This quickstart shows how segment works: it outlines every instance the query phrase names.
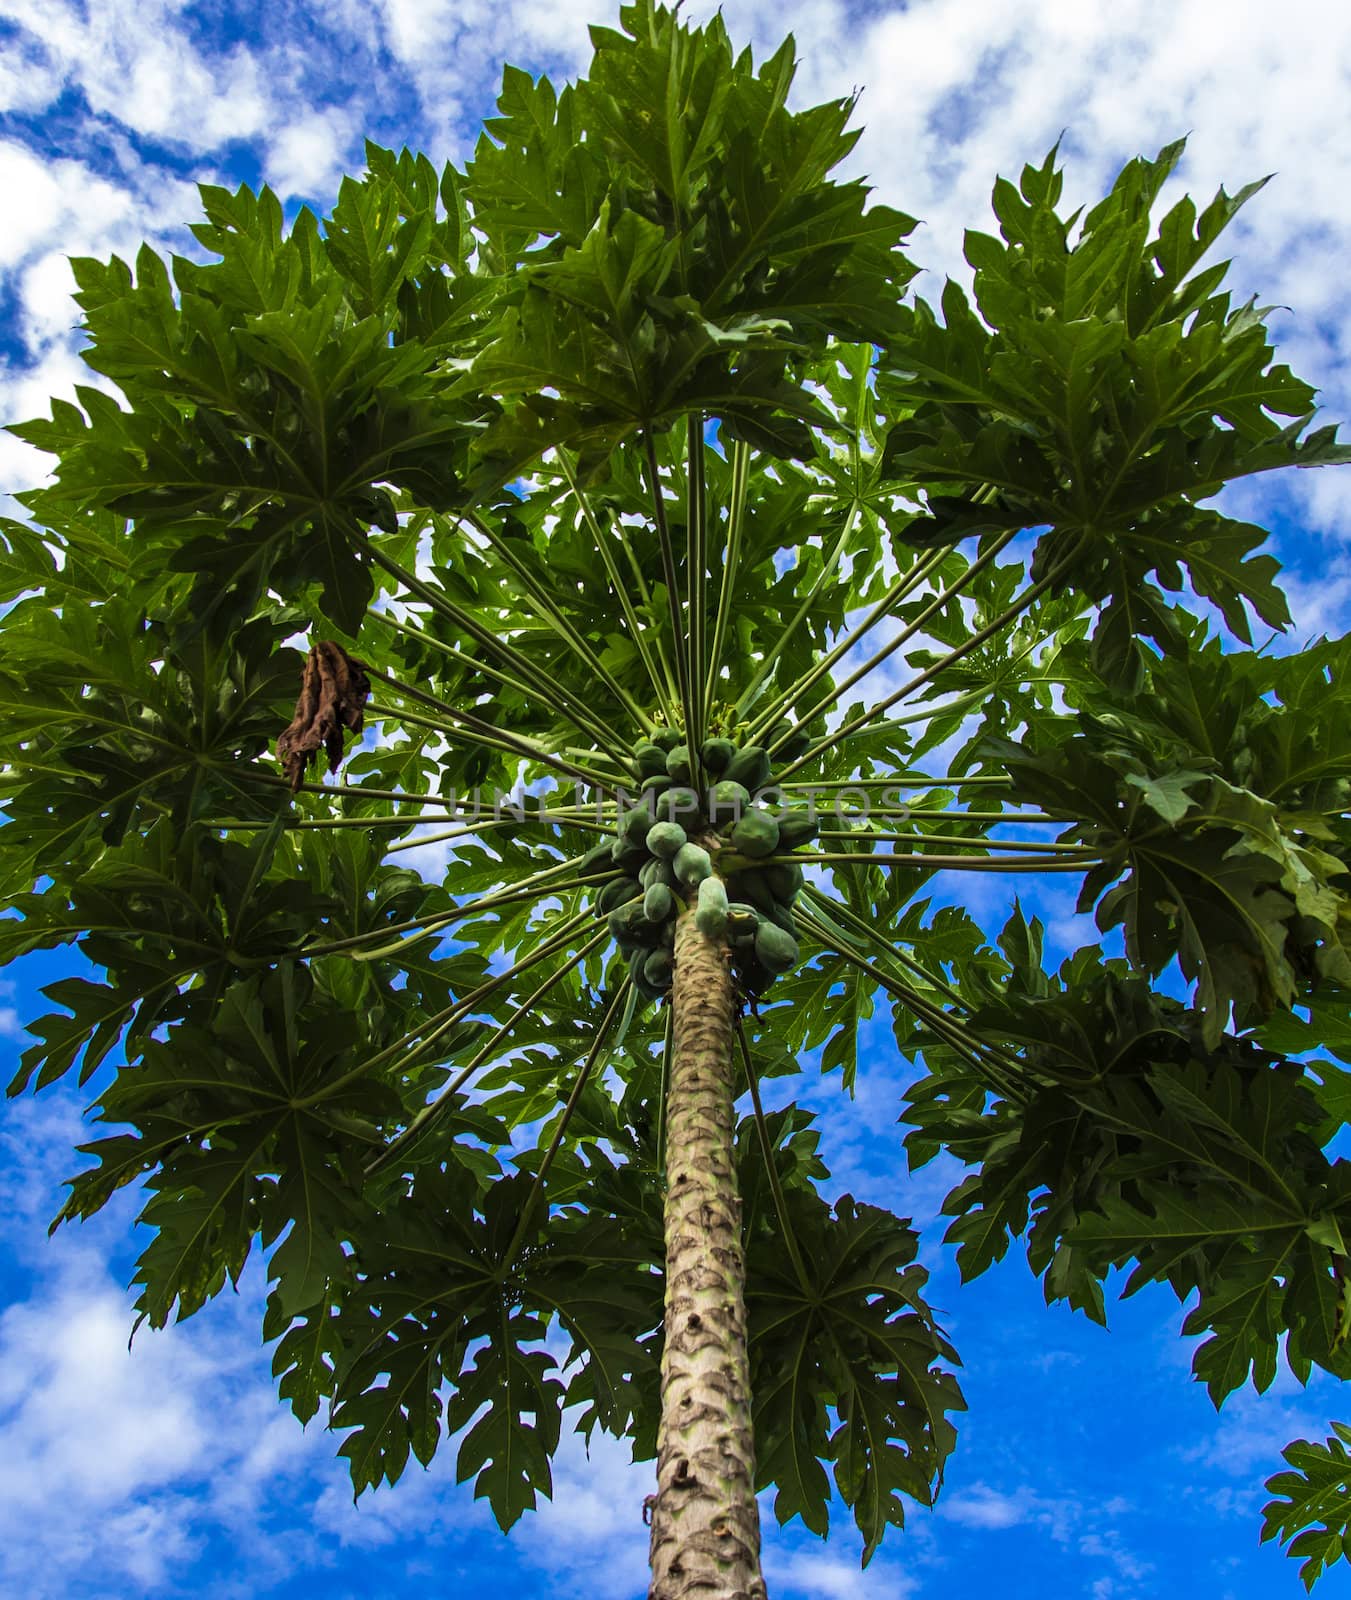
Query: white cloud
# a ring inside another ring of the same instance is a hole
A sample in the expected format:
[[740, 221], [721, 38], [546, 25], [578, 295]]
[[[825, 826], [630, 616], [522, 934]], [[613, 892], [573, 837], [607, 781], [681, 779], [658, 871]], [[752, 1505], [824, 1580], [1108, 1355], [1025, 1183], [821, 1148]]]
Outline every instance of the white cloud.
[[210, 59], [204, 58], [176, 20], [182, 6], [160, 0], [95, 0], [80, 9], [56, 0], [6, 0], [0, 13], [25, 31], [20, 37], [31, 53], [38, 48], [46, 59], [47, 82], [54, 87], [58, 79], [81, 88], [94, 112], [107, 115], [142, 134], [200, 151], [212, 150], [230, 139], [248, 139], [263, 130], [271, 115], [257, 64], [247, 49], [237, 47]]
[[1300, 1392], [1298, 1382], [1283, 1365], [1271, 1392], [1260, 1396], [1247, 1387], [1230, 1396], [1204, 1442], [1181, 1452], [1185, 1461], [1198, 1462], [1241, 1480], [1245, 1486], [1279, 1468], [1281, 1451], [1293, 1440], [1301, 1437], [1322, 1440], [1327, 1433], [1323, 1405], [1296, 1402], [1292, 1396]]
[[[445, 1514], [445, 1503], [449, 1489], [449, 1460], [454, 1451], [444, 1450], [429, 1470], [421, 1471], [413, 1462], [394, 1488], [384, 1485], [366, 1493], [355, 1504], [346, 1478], [336, 1478], [321, 1490], [313, 1503], [313, 1520], [322, 1537], [342, 1549], [369, 1550], [428, 1543]], [[467, 1490], [460, 1494], [454, 1517], [458, 1529], [492, 1535], [495, 1525], [485, 1502], [470, 1502]]]
[[[89, 1139], [89, 1127], [82, 1120], [80, 1104], [74, 1093], [58, 1086], [39, 1095], [26, 1095], [6, 1102], [0, 1124], [0, 1210], [10, 1222], [9, 1250], [16, 1256], [35, 1246], [38, 1254], [48, 1249], [41, 1233], [64, 1199], [61, 1184], [81, 1162], [73, 1147]], [[24, 998], [21, 1014], [31, 1018], [41, 1014], [45, 1004], [35, 995]]]
[[21, 42], [7, 41], [8, 48], [0, 58], [0, 110], [21, 113], [38, 109], [46, 105], [60, 92], [61, 80], [60, 74], [42, 52]]
[[225, 1525], [242, 1541], [241, 1570], [269, 1568], [273, 1558], [256, 1532], [268, 1506], [267, 1491], [314, 1448], [278, 1411], [274, 1399], [253, 1376], [259, 1360], [228, 1324], [142, 1335], [128, 1352], [128, 1304], [87, 1251], [68, 1247], [59, 1253], [63, 1269], [54, 1289], [8, 1308], [0, 1319], [0, 1587], [44, 1600], [69, 1595], [97, 1570], [109, 1594], [179, 1588], [178, 1574], [195, 1559], [205, 1539]]
[[597, 1432], [588, 1455], [583, 1440], [574, 1433], [564, 1439], [553, 1466], [554, 1496], [520, 1525], [515, 1537], [525, 1560], [554, 1576], [553, 1592], [586, 1593], [600, 1600], [624, 1600], [646, 1589], [647, 1539], [643, 1524], [643, 1502], [654, 1486], [653, 1463], [632, 1463], [626, 1446]]
[[[109, 1290], [89, 1292], [80, 1285], [44, 1303], [12, 1306], [0, 1321], [0, 1341], [7, 1356], [0, 1371], [0, 1402], [11, 1439], [22, 1438], [24, 1448], [5, 1450], [0, 1475], [4, 1501], [11, 1514], [28, 1516], [40, 1506], [51, 1482], [62, 1482], [69, 1496], [98, 1506], [158, 1485], [191, 1471], [205, 1444], [201, 1418], [174, 1387], [127, 1355], [127, 1309], [121, 1296]], [[172, 1375], [202, 1377], [191, 1359], [174, 1351]]]
[[597, 10], [594, 0], [520, 0], [505, 5], [492, 0], [378, 0], [387, 46], [415, 85], [426, 122], [438, 139], [468, 135], [470, 149], [476, 132], [465, 125], [466, 113], [499, 85], [504, 60], [558, 77], [559, 71], [576, 72], [588, 55], [587, 25], [599, 19], [613, 22]]
[[354, 121], [351, 114], [330, 109], [307, 112], [277, 129], [270, 137], [264, 171], [265, 180], [284, 198], [294, 196], [325, 200], [336, 191], [342, 173], [353, 168]]
[[786, 1554], [776, 1554], [765, 1562], [767, 1583], [771, 1593], [786, 1600], [875, 1600], [907, 1600], [921, 1591], [917, 1580], [903, 1571], [898, 1563], [878, 1559], [866, 1569], [861, 1568], [858, 1559], [809, 1551], [794, 1551]]
[[1018, 1526], [1032, 1520], [1037, 1513], [1038, 1499], [1029, 1490], [1021, 1489], [1012, 1494], [1001, 1492], [983, 1484], [977, 1484], [940, 1502], [940, 1515], [965, 1526], [986, 1530], [1000, 1530]]
[[[14, 1299], [0, 1314], [0, 1592], [57, 1600], [79, 1591], [94, 1600], [119, 1600], [128, 1593], [178, 1592], [183, 1575], [210, 1541], [225, 1536], [236, 1547], [239, 1597], [268, 1591], [309, 1533], [307, 1518], [293, 1515], [293, 1498], [341, 1475], [332, 1439], [316, 1426], [304, 1432], [278, 1404], [258, 1337], [261, 1272], [246, 1273], [239, 1295], [222, 1295], [200, 1318], [157, 1332], [143, 1327], [129, 1350], [131, 1299], [107, 1268], [110, 1257], [127, 1253], [128, 1222], [141, 1197], [126, 1189], [98, 1216], [46, 1239], [46, 1223], [60, 1204], [64, 1177], [88, 1163], [72, 1149], [92, 1136], [74, 1091], [61, 1087], [7, 1103], [0, 1121], [0, 1206], [6, 1218], [6, 1285]], [[228, 1585], [203, 1589], [203, 1600], [234, 1600]], [[32, 1285], [16, 1295], [23, 1273]]]
[[25, 265], [21, 280], [21, 292], [25, 315], [25, 332], [30, 348], [40, 348], [74, 335], [80, 318], [80, 309], [73, 299], [76, 284], [68, 252], [62, 249], [51, 249]]
[[123, 181], [117, 182], [81, 159], [46, 157], [11, 139], [0, 141], [0, 181], [11, 209], [0, 243], [0, 270], [24, 273], [19, 288], [24, 312], [18, 330], [28, 342], [67, 330], [80, 313], [68, 296], [74, 286], [65, 257], [117, 252], [132, 256], [140, 241], [190, 217], [197, 209], [195, 192], [179, 179], [167, 178], [132, 161]]
[[[0, 140], [0, 189], [5, 192], [12, 211], [0, 239], [0, 285], [11, 290], [17, 306], [6, 333], [20, 355], [0, 364], [0, 425], [49, 414], [51, 397], [72, 398], [76, 384], [111, 391], [111, 384], [78, 358], [80, 309], [72, 297], [75, 285], [68, 258], [82, 255], [105, 259], [114, 253], [131, 260], [144, 238], [160, 243], [200, 210], [194, 189], [177, 176], [160, 173], [126, 152], [118, 178], [111, 178], [80, 159], [47, 159], [12, 140]], [[46, 454], [0, 431], [0, 494], [14, 493], [43, 483], [51, 465]]]
[[1323, 636], [1334, 636], [1343, 631], [1351, 614], [1351, 555], [1331, 553], [1317, 578], [1304, 578], [1292, 572], [1286, 572], [1279, 581], [1289, 600], [1293, 624], [1289, 637], [1297, 647]]
[[4, 233], [0, 237], [0, 267], [11, 267], [23, 260], [37, 243], [45, 241], [73, 210], [74, 196], [64, 194], [50, 163], [12, 142], [0, 143], [0, 184], [6, 194], [10, 213]]
[[[1098, 1575], [1088, 1593], [1108, 1595], [1140, 1592], [1132, 1586], [1152, 1573], [1153, 1567], [1128, 1547], [1123, 1523], [1135, 1509], [1120, 1496], [1101, 1502], [1088, 1503], [1072, 1496], [1042, 1495], [1025, 1484], [1009, 1491], [980, 1482], [939, 1500], [937, 1516], [987, 1535], [1000, 1535], [1016, 1528], [1037, 1529], [1059, 1547], [1075, 1549], [1080, 1557], [1110, 1566], [1114, 1576]], [[1123, 1581], [1129, 1587], [1121, 1589], [1117, 1581]]]
[[[1132, 1582], [1137, 1581], [1149, 1575], [1154, 1569], [1152, 1564], [1141, 1560], [1124, 1547], [1118, 1535], [1113, 1532], [1104, 1533], [1092, 1532], [1080, 1539], [1078, 1548], [1081, 1555], [1109, 1561], [1120, 1577]], [[1110, 1587], [1106, 1592], [1111, 1593], [1116, 1591]], [[1112, 1581], [1099, 1579], [1099, 1583]]]

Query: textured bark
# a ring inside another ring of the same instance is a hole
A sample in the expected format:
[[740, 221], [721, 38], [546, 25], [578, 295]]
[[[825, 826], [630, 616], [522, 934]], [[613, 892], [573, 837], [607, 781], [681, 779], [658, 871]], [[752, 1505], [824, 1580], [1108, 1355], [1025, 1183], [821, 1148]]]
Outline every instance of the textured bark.
[[657, 1459], [658, 1490], [652, 1503], [650, 1600], [764, 1600], [758, 1510], [755, 1498], [740, 1209], [733, 1158], [733, 993], [724, 947], [698, 932], [692, 914], [679, 918], [675, 948], [673, 1040], [667, 1087], [665, 1232], [666, 1236], [665, 1342], [662, 1369], [662, 1410]]

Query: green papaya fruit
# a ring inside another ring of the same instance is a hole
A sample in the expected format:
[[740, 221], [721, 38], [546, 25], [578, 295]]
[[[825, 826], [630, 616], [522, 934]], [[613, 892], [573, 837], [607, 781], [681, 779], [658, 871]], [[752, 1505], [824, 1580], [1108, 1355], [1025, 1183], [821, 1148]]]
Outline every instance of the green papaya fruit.
[[716, 737], [705, 740], [700, 752], [702, 765], [709, 776], [715, 778], [723, 773], [736, 752], [736, 746], [731, 740]]
[[728, 881], [729, 893], [763, 914], [769, 914], [776, 902], [767, 882], [762, 869], [747, 869], [729, 875]]
[[778, 765], [784, 765], [797, 760], [809, 750], [815, 741], [812, 735], [804, 729], [785, 741], [781, 748], [776, 753]]
[[774, 973], [785, 973], [798, 963], [800, 953], [798, 943], [792, 935], [770, 920], [761, 920], [755, 935], [755, 955], [766, 969]]
[[683, 743], [676, 746], [668, 752], [665, 759], [666, 771], [676, 785], [688, 785], [692, 778], [692, 766], [688, 747]]
[[771, 769], [769, 758], [763, 746], [753, 745], [742, 749], [732, 758], [724, 772], [724, 778], [728, 781], [739, 783], [753, 794], [767, 783]]
[[671, 914], [674, 908], [674, 902], [671, 889], [663, 883], [653, 883], [645, 892], [642, 904], [643, 914], [650, 923], [659, 923], [665, 921]]
[[673, 963], [668, 953], [662, 949], [648, 953], [641, 972], [646, 983], [661, 993], [670, 989], [673, 979]]
[[740, 783], [724, 778], [714, 785], [710, 795], [710, 815], [715, 826], [722, 826], [736, 821], [749, 806], [751, 797], [747, 788]]
[[666, 774], [666, 753], [661, 747], [649, 741], [642, 741], [633, 747], [632, 754], [640, 775], [644, 777]]
[[632, 843], [623, 838], [616, 838], [611, 845], [611, 853], [613, 861], [622, 867], [632, 868], [635, 873], [647, 856], [647, 849], [644, 842]]
[[745, 946], [753, 944], [760, 919], [759, 914], [753, 906], [739, 902], [731, 902], [728, 907], [727, 920], [727, 929], [728, 937], [734, 945]]
[[663, 769], [662, 773], [644, 777], [641, 784], [641, 792], [643, 796], [658, 797], [671, 786], [671, 779]]
[[675, 877], [687, 887], [694, 888], [708, 877], [712, 871], [711, 857], [706, 849], [692, 842], [687, 842], [677, 853], [673, 860], [672, 865]]
[[638, 882], [631, 878], [625, 877], [613, 880], [603, 886], [595, 902], [597, 910], [602, 914], [609, 913], [637, 896], [641, 892]]
[[796, 921], [791, 907], [776, 900], [767, 914], [770, 920], [779, 928], [796, 939], [797, 933]]
[[628, 811], [620, 820], [618, 831], [621, 838], [631, 845], [644, 845], [646, 834], [652, 823], [653, 817], [645, 807], [640, 806], [635, 809]]
[[674, 886], [675, 879], [671, 863], [663, 858], [649, 858], [639, 872], [638, 880], [644, 890], [655, 884], [664, 884], [669, 888]]
[[820, 827], [815, 817], [805, 812], [783, 812], [777, 817], [779, 831], [778, 850], [794, 849], [815, 840]]
[[655, 823], [646, 834], [646, 848], [653, 855], [670, 860], [687, 841], [685, 830], [678, 823], [669, 821]]
[[753, 809], [746, 812], [733, 827], [730, 837], [733, 847], [744, 855], [755, 858], [772, 855], [779, 843], [780, 831], [777, 821], [768, 812]]
[[623, 945], [644, 945], [650, 948], [659, 943], [659, 930], [657, 925], [647, 920], [644, 914], [642, 901], [635, 901], [611, 911], [608, 918], [608, 926], [614, 937]]
[[701, 932], [711, 938], [719, 938], [726, 929], [728, 917], [728, 900], [725, 886], [720, 878], [710, 874], [699, 883], [696, 913], [696, 924]]
[[776, 863], [763, 869], [766, 883], [776, 900], [784, 904], [791, 904], [804, 882], [802, 868], [795, 863]]
[[612, 862], [611, 848], [613, 841], [606, 836], [577, 860], [577, 870], [579, 875], [585, 875], [601, 868], [609, 867]]
[[670, 787], [658, 797], [655, 807], [655, 820], [677, 822], [687, 827], [701, 816], [701, 805], [699, 797], [693, 789], [686, 787]]
[[661, 999], [662, 991], [647, 981], [645, 973], [647, 959], [656, 952], [648, 948], [637, 948], [627, 952], [630, 976], [635, 988], [643, 999], [653, 1001]]
[[678, 730], [671, 728], [661, 728], [652, 734], [651, 742], [662, 750], [664, 754], [668, 753], [682, 742], [682, 736]]

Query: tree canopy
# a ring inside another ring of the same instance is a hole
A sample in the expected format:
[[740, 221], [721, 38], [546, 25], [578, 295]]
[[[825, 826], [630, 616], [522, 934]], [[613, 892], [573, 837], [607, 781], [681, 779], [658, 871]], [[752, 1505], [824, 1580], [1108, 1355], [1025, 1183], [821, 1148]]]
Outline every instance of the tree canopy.
[[[1107, 1278], [1172, 1286], [1212, 1398], [1317, 1368], [1347, 1376], [1349, 1183], [1333, 1142], [1351, 1113], [1351, 642], [1269, 648], [1290, 620], [1265, 532], [1209, 502], [1246, 475], [1351, 461], [1209, 251], [1258, 184], [1154, 215], [1183, 145], [1129, 163], [1096, 206], [1066, 213], [1056, 152], [993, 188], [998, 234], [967, 233], [972, 295], [949, 281], [936, 308], [911, 292], [910, 219], [832, 173], [853, 146], [850, 101], [791, 111], [792, 40], [765, 62], [643, 0], [600, 29], [588, 75], [560, 91], [513, 68], [466, 170], [374, 147], [328, 216], [285, 215], [271, 193], [203, 187], [198, 257], [75, 262], [93, 384], [14, 431], [56, 459], [4, 539], [3, 696], [0, 959], [73, 943], [97, 971], [53, 984], [11, 1094], [77, 1073], [103, 1125], [58, 1220], [91, 1215], [127, 1184], [145, 1191], [137, 1312], [154, 1326], [197, 1312], [264, 1251], [279, 1393], [303, 1421], [327, 1407], [358, 1493], [455, 1440], [456, 1468], [507, 1527], [547, 1492], [564, 1422], [657, 1449], [669, 1014], [660, 917], [635, 920], [633, 806], [714, 781], [723, 740], [776, 825], [766, 854], [724, 829], [718, 867], [752, 934], [726, 947], [738, 990], [736, 1131], [757, 1487], [774, 1487], [776, 1514], [825, 1533], [833, 1486], [871, 1551], [940, 1485], [962, 1400], [908, 1220], [829, 1191], [809, 1108], [764, 1111], [759, 1085], [813, 1061], [850, 1091], [865, 1021], [884, 1012], [916, 1078], [902, 1107], [911, 1167], [946, 1150], [971, 1169], [943, 1207], [964, 1278], [1022, 1242], [1047, 1294], [1103, 1321]], [[1294, 1451], [1267, 1520], [1316, 1574], [1346, 1548], [1345, 1449]], [[1028, 876], [1069, 875], [1103, 937], [1046, 971], [1042, 925], [1012, 897]], [[965, 906], [959, 871], [1013, 879], [997, 928]], [[776, 972], [756, 931], [773, 922], [794, 952]], [[340, 780], [306, 774], [325, 749]]]

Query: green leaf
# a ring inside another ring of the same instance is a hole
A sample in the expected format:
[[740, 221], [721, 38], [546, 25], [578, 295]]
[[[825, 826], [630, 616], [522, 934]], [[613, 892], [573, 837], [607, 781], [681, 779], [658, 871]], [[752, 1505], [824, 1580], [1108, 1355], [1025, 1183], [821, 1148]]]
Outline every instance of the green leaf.
[[1287, 1554], [1302, 1560], [1300, 1575], [1306, 1589], [1311, 1591], [1317, 1579], [1340, 1560], [1348, 1558], [1348, 1540], [1351, 1536], [1351, 1459], [1347, 1452], [1351, 1431], [1343, 1424], [1332, 1422], [1333, 1433], [1322, 1444], [1298, 1439], [1281, 1452], [1290, 1469], [1268, 1478], [1265, 1488], [1276, 1497], [1264, 1507], [1263, 1542], [1276, 1538], [1288, 1546]]
[[1230, 480], [1285, 465], [1345, 463], [1351, 456], [1328, 429], [1309, 431], [1314, 393], [1274, 360], [1261, 312], [1251, 304], [1234, 308], [1219, 287], [1226, 265], [1195, 271], [1201, 256], [1260, 183], [1216, 199], [1199, 218], [1190, 199], [1177, 204], [1151, 235], [1150, 211], [1184, 147], [1166, 146], [1155, 161], [1130, 161], [1100, 204], [1066, 218], [1057, 209], [1062, 184], [1054, 149], [1040, 168], [1025, 167], [1018, 187], [999, 179], [992, 198], [1003, 236], [966, 235], [979, 317], [951, 282], [943, 292], [943, 323], [920, 301], [885, 345], [882, 393], [900, 416], [887, 443], [886, 462], [894, 473], [932, 485], [928, 517], [912, 524], [905, 537], [922, 544], [992, 529], [1044, 528], [1033, 571], [1077, 587], [1103, 607], [1099, 633], [1102, 664], [1120, 676], [1126, 669], [1134, 627], [1123, 625], [1121, 609], [1152, 618], [1142, 629], [1162, 639], [1167, 629], [1158, 588], [1178, 590], [1184, 566], [1197, 596], [1215, 602], [1238, 639], [1250, 640], [1247, 605], [1275, 628], [1290, 621], [1271, 556], [1254, 554], [1264, 532], [1196, 506]]
[[[763, 1441], [759, 1472], [779, 1487], [774, 1509], [781, 1523], [797, 1516], [823, 1537], [827, 1528], [828, 1485], [821, 1461], [833, 1462], [835, 1483], [863, 1534], [865, 1565], [889, 1526], [904, 1525], [903, 1495], [930, 1505], [956, 1434], [946, 1413], [965, 1408], [955, 1380], [944, 1368], [957, 1360], [921, 1296], [926, 1272], [915, 1264], [916, 1237], [903, 1221], [844, 1196], [832, 1210], [809, 1189], [795, 1185], [786, 1190], [789, 1218], [809, 1280], [797, 1282], [771, 1215], [748, 1243], [748, 1311], [757, 1436]], [[839, 1420], [832, 1429], [826, 1408], [834, 1407]]]

